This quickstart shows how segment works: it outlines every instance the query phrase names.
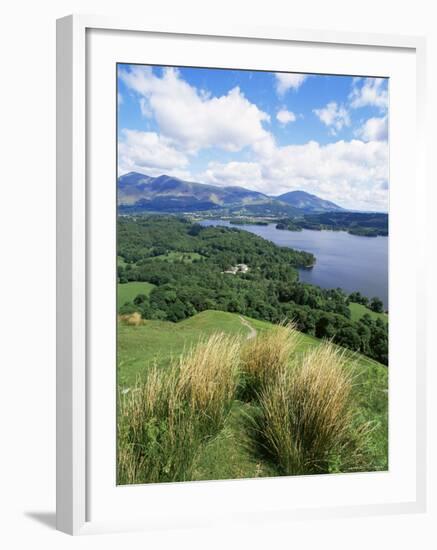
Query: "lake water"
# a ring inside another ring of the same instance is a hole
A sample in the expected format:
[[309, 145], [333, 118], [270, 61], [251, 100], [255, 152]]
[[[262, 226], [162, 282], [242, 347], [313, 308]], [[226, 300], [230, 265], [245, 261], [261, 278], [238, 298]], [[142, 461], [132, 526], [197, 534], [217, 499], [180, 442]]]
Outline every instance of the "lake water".
[[234, 225], [222, 220], [205, 220], [200, 223], [205, 226], [220, 225], [245, 230], [255, 234], [278, 245], [313, 253], [316, 258], [316, 264], [312, 269], [299, 269], [300, 280], [312, 284], [325, 288], [341, 288], [347, 293], [358, 291], [370, 298], [377, 295], [384, 303], [384, 307], [388, 308], [388, 237], [365, 237], [352, 235], [342, 231], [320, 231], [304, 230], [297, 232], [276, 229], [275, 224], [271, 224], [267, 226], [249, 225]]

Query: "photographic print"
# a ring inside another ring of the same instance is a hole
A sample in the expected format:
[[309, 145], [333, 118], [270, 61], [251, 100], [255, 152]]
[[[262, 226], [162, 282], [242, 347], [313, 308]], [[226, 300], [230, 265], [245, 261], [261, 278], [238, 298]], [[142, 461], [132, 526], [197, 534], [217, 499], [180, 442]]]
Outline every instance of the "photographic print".
[[388, 470], [388, 233], [388, 103], [389, 81], [385, 78], [224, 69], [117, 64], [117, 481], [118, 485], [380, 471]]

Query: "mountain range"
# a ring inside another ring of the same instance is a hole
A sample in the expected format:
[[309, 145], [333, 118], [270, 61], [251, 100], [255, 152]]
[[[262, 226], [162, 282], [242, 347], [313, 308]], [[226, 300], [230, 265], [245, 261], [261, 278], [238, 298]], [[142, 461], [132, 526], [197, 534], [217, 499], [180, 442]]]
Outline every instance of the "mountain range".
[[130, 172], [118, 177], [118, 204], [120, 213], [161, 212], [190, 212], [225, 209], [230, 211], [255, 215], [297, 215], [301, 213], [333, 211], [343, 210], [340, 206], [303, 191], [294, 191], [275, 197], [238, 186], [229, 186], [223, 187], [207, 184], [185, 181], [181, 179], [165, 175], [153, 177], [135, 172]]
[[340, 211], [345, 209], [330, 201], [322, 199], [312, 194], [302, 191], [297, 190], [295, 191], [291, 191], [275, 197], [278, 201], [284, 202], [304, 211], [309, 212]]

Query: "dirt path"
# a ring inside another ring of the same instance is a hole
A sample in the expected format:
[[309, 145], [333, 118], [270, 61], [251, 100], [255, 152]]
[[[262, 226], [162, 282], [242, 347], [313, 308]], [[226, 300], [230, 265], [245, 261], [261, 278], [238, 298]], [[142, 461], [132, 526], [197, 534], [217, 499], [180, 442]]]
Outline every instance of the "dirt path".
[[247, 335], [246, 339], [248, 340], [253, 338], [256, 337], [257, 333], [257, 332], [249, 322], [241, 316], [239, 316], [240, 320], [243, 325], [249, 329], [249, 333]]

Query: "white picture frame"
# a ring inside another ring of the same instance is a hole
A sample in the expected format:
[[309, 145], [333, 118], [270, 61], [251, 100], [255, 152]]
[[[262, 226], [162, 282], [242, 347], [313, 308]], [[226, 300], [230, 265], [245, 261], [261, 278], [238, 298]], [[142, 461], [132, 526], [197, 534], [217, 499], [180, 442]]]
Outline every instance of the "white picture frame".
[[[347, 48], [360, 48], [367, 51], [379, 49], [413, 55], [416, 69], [414, 85], [418, 102], [408, 107], [414, 112], [416, 157], [414, 161], [416, 197], [423, 197], [425, 192], [424, 145], [424, 116], [425, 40], [419, 37], [344, 33], [276, 28], [234, 28], [225, 29], [205, 28], [180, 28], [169, 26], [155, 26], [136, 20], [77, 15], [72, 15], [57, 21], [57, 412], [57, 529], [70, 534], [81, 534], [99, 531], [154, 528], [175, 525], [206, 525], [208, 519], [186, 509], [179, 519], [176, 514], [165, 516], [158, 506], [152, 522], [144, 512], [135, 517], [117, 517], [110, 513], [95, 520], [89, 513], [93, 466], [89, 425], [93, 396], [91, 389], [90, 359], [94, 353], [89, 327], [92, 280], [90, 273], [90, 233], [92, 213], [89, 180], [92, 170], [88, 167], [87, 119], [90, 115], [88, 47], [87, 35], [92, 31], [135, 33], [135, 37], [149, 35], [163, 40], [172, 37], [218, 38], [241, 43], [290, 44], [314, 44], [320, 47], [341, 46]], [[426, 506], [426, 413], [425, 390], [426, 363], [425, 358], [425, 254], [418, 242], [415, 251], [415, 279], [409, 288], [415, 292], [410, 307], [415, 310], [415, 367], [414, 386], [409, 389], [415, 411], [414, 485], [409, 490], [413, 497], [405, 499], [394, 497], [383, 502], [356, 502], [352, 505], [337, 503], [330, 508], [321, 502], [320, 506], [310, 508], [284, 504], [273, 509], [266, 509], [261, 502], [243, 516], [234, 515], [236, 520], [256, 521], [257, 517], [273, 519], [312, 517], [335, 517], [347, 515], [382, 514], [424, 511]], [[206, 490], [226, 495], [232, 489], [234, 499], [238, 492], [250, 494], [256, 482], [201, 482], [190, 498], [205, 498]], [[172, 484], [152, 488], [156, 501], [173, 494]], [[230, 513], [217, 517], [217, 521], [230, 521]], [[417, 227], [426, 223], [414, 214]], [[348, 480], [331, 482], [346, 484]], [[179, 498], [185, 498], [179, 489]], [[300, 483], [310, 483], [303, 478]]]

